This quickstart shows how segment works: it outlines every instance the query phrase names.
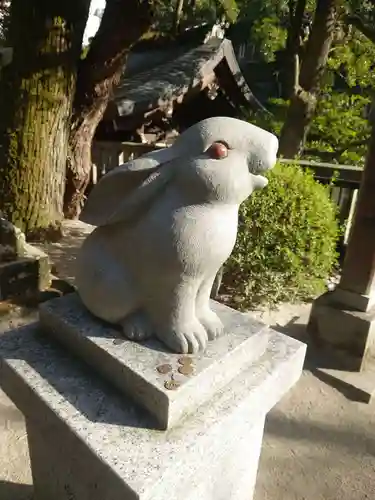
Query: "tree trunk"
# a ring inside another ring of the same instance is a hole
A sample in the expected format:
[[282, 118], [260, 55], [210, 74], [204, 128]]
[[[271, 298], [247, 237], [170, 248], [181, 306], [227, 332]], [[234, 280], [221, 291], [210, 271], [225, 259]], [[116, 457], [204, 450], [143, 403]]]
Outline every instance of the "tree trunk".
[[307, 0], [289, 0], [288, 4], [289, 8], [289, 24], [286, 44], [284, 54], [281, 75], [282, 73], [282, 99], [289, 99], [293, 94], [299, 79], [300, 59], [303, 40], [302, 39], [302, 24]]
[[318, 0], [311, 32], [307, 42], [305, 52], [301, 66], [298, 84], [294, 94], [291, 99], [286, 120], [281, 131], [279, 153], [286, 158], [292, 158], [300, 153], [304, 145], [307, 133], [315, 112], [320, 86], [325, 69], [334, 34], [336, 24], [338, 0]]
[[184, 7], [184, 0], [177, 0], [175, 9], [174, 13], [173, 24], [173, 33], [177, 35], [179, 31]]
[[80, 53], [83, 34], [88, 14], [90, 0], [43, 1], [33, 2], [29, 0], [12, 0], [8, 38], [7, 42], [13, 49], [13, 58], [10, 64], [3, 69], [0, 92], [1, 119], [0, 130], [0, 209], [9, 220], [30, 236], [58, 226], [62, 216], [66, 158], [69, 130], [69, 120], [75, 87], [77, 63]]
[[64, 200], [64, 214], [66, 218], [73, 219], [79, 217], [84, 199], [84, 194], [89, 182], [92, 165], [91, 158], [91, 145], [97, 127], [103, 116], [113, 92], [113, 88], [118, 82], [122, 74], [129, 49], [151, 27], [151, 13], [148, 2], [140, 0], [107, 0], [106, 5], [98, 32], [93, 39], [86, 57], [80, 64], [74, 101], [69, 141], [69, 149], [67, 163], [67, 179]]

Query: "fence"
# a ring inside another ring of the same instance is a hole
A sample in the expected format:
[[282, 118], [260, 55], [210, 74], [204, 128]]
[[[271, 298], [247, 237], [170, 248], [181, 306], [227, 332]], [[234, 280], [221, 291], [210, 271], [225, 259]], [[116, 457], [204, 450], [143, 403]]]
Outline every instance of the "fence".
[[[355, 166], [322, 163], [300, 160], [283, 160], [280, 162], [289, 163], [295, 163], [302, 167], [313, 171], [315, 179], [324, 184], [331, 184], [330, 191], [331, 199], [337, 204], [339, 211], [339, 221], [346, 226], [342, 243], [346, 244], [348, 239], [362, 173], [362, 168]], [[96, 141], [93, 145], [92, 155], [95, 172], [93, 176], [94, 179], [103, 175], [110, 170], [132, 158], [135, 158], [153, 150], [166, 147], [166, 143], [148, 144], [140, 144], [128, 142], [100, 142]]]
[[313, 171], [315, 179], [323, 184], [330, 184], [330, 193], [331, 199], [338, 205], [340, 223], [345, 225], [345, 230], [343, 238], [343, 244], [347, 243], [356, 202], [362, 174], [362, 168], [356, 166], [332, 164], [328, 163], [322, 163], [300, 160], [296, 161], [292, 160], [279, 160], [285, 163], [295, 163], [302, 167]]
[[94, 141], [92, 149], [92, 160], [97, 172], [97, 176], [100, 177], [110, 170], [127, 161], [131, 158], [135, 158], [153, 150], [166, 147], [165, 143], [145, 144], [126, 142]]

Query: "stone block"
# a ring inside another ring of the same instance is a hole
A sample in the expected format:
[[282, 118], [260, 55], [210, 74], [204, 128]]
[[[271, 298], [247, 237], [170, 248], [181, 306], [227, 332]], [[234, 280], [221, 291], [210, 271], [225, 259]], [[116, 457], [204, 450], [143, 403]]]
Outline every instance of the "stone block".
[[7, 262], [12, 261], [24, 256], [24, 248], [26, 243], [25, 236], [20, 229], [15, 226], [9, 221], [5, 217], [0, 217], [0, 262]]
[[8, 300], [8, 299], [30, 294], [38, 290], [38, 261], [31, 259], [19, 259], [9, 262], [0, 262], [0, 300]]
[[347, 306], [347, 308], [352, 309], [363, 312], [367, 312], [371, 310], [375, 305], [375, 293], [369, 294], [361, 294], [344, 289], [338, 286], [333, 293], [334, 300], [339, 303]]
[[[157, 420], [161, 429], [169, 428], [212, 397], [216, 391], [224, 387], [244, 369], [249, 363], [253, 362], [265, 352], [269, 339], [270, 331], [265, 325], [245, 315], [213, 301], [212, 306], [222, 319], [226, 329], [226, 334], [210, 343], [206, 351], [197, 355], [183, 356], [170, 352], [156, 339], [139, 344], [122, 338], [119, 331], [93, 317], [84, 306], [75, 292], [64, 297], [42, 303], [39, 310], [41, 328], [62, 343], [106, 378], [126, 395], [131, 397], [150, 412]], [[179, 370], [184, 371], [181, 362], [189, 362], [183, 366], [191, 373], [182, 374]], [[168, 387], [177, 383], [178, 387], [172, 391]]]
[[21, 230], [2, 217], [0, 217], [0, 300], [5, 300], [35, 295], [39, 291], [48, 287], [51, 279], [50, 272], [50, 266], [47, 254], [27, 243], [24, 235]]
[[191, 500], [251, 500], [255, 481], [262, 440], [264, 420], [267, 413], [299, 378], [305, 355], [305, 345], [269, 329], [267, 346], [262, 356], [245, 366], [226, 386], [217, 390], [211, 399], [197, 408], [179, 424], [163, 432], [156, 429], [149, 414], [129, 398], [120, 393], [77, 359], [66, 352], [49, 337], [40, 334], [39, 324], [3, 334], [0, 346], [0, 385], [26, 417], [36, 500], [164, 500], [178, 499]]
[[348, 308], [349, 307], [338, 301], [335, 292], [328, 292], [314, 301], [311, 311], [309, 321], [307, 327], [307, 331], [317, 344], [335, 351], [338, 356], [341, 352], [342, 369], [352, 371], [360, 371], [373, 364], [375, 360], [375, 309], [364, 312]]
[[37, 262], [38, 268], [38, 289], [43, 290], [50, 286], [52, 278], [51, 271], [51, 266], [48, 255], [46, 253], [30, 244], [26, 243], [24, 247], [24, 254], [26, 258], [31, 259]]
[[50, 280], [48, 255], [39, 258], [31, 257], [19, 258], [13, 261], [7, 262], [0, 262], [0, 300], [5, 300], [29, 296], [35, 294], [49, 286]]

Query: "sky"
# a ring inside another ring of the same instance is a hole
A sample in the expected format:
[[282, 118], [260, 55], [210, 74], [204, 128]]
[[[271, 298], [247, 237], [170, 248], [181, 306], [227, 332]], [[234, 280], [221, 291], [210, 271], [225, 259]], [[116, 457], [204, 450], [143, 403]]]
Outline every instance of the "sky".
[[95, 15], [96, 10], [99, 9], [101, 10], [105, 8], [106, 0], [92, 0], [90, 7], [90, 12], [85, 31], [84, 36], [84, 46], [88, 43], [89, 38], [95, 35], [100, 23], [100, 19]]

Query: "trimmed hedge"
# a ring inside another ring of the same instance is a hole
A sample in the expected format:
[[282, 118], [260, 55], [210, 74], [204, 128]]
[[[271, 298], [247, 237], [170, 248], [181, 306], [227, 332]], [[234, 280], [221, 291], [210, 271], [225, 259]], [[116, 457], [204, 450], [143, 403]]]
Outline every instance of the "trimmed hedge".
[[240, 206], [239, 227], [236, 246], [224, 269], [223, 291], [231, 297], [230, 302], [237, 308], [243, 310], [262, 304], [272, 305], [283, 301], [294, 302], [311, 298], [326, 289], [326, 281], [336, 265], [338, 256], [336, 249], [340, 230], [337, 220], [337, 208], [330, 199], [327, 186], [323, 186], [314, 180], [312, 172], [304, 170], [297, 165], [277, 164], [273, 170], [268, 173], [269, 183], [265, 189], [254, 193]]

